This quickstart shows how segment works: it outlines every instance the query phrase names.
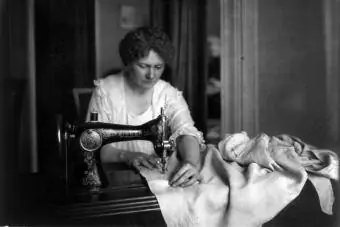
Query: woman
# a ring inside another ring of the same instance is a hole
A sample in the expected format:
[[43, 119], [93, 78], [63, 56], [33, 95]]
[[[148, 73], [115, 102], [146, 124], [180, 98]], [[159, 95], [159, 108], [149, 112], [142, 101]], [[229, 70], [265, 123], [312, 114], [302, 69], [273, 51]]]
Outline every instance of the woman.
[[[186, 102], [179, 91], [166, 82], [160, 79], [173, 54], [173, 47], [169, 38], [161, 29], [152, 27], [142, 27], [128, 33], [122, 40], [119, 45], [119, 53], [124, 65], [122, 72], [116, 75], [111, 75], [105, 78], [95, 81], [96, 88], [93, 94], [89, 105], [88, 118], [89, 120], [89, 112], [94, 111], [98, 112], [99, 121], [119, 124], [138, 125], [142, 124], [155, 118], [160, 114], [160, 110], [163, 106], [166, 115], [169, 120], [169, 124], [172, 134], [170, 138], [175, 142], [181, 166], [168, 182], [172, 187], [186, 187], [194, 184], [200, 180], [199, 167], [200, 169], [200, 149], [204, 142], [202, 135], [195, 127]], [[100, 155], [103, 163], [113, 162], [114, 163], [125, 163], [137, 169], [142, 166], [150, 169], [157, 168], [157, 162], [158, 158], [155, 154], [152, 143], [148, 141], [130, 141], [109, 144], [102, 147]]]

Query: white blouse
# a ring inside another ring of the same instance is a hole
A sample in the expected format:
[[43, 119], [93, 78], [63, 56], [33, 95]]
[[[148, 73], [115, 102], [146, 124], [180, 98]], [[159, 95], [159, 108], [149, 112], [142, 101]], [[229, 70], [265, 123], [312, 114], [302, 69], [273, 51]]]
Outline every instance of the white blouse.
[[[95, 87], [89, 105], [86, 119], [88, 122], [89, 118], [90, 112], [98, 112], [98, 121], [110, 123], [132, 125], [139, 125], [156, 118], [159, 116], [162, 106], [167, 117], [172, 134], [170, 138], [175, 144], [177, 136], [184, 135], [191, 135], [197, 138], [200, 144], [201, 150], [203, 150], [205, 146], [202, 134], [194, 125], [188, 106], [180, 91], [179, 91], [168, 83], [162, 80], [160, 80], [155, 84], [153, 93], [151, 106], [143, 113], [139, 115], [135, 115], [134, 113], [128, 112], [126, 105], [123, 74], [121, 73], [115, 75], [111, 75], [105, 78], [94, 81]], [[143, 152], [149, 154], [153, 154], [154, 152], [153, 144], [149, 141], [136, 140], [134, 141], [116, 142], [109, 145], [124, 150], [138, 152]]]

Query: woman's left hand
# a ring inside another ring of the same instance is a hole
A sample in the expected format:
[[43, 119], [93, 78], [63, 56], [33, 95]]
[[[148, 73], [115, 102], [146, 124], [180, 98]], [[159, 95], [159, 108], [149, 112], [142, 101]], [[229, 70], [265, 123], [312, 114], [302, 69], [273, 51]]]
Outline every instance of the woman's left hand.
[[170, 180], [169, 183], [170, 186], [175, 187], [187, 187], [192, 185], [200, 181], [201, 179], [201, 177], [197, 167], [196, 168], [193, 164], [187, 162], [183, 164], [182, 164], [178, 171], [176, 172]]

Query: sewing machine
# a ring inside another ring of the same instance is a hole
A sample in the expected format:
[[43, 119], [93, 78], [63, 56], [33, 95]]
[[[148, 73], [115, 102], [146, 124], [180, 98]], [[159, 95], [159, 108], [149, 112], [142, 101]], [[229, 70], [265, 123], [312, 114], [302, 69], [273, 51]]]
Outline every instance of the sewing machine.
[[[99, 152], [102, 146], [107, 144], [121, 141], [142, 140], [146, 140], [153, 143], [155, 152], [160, 158], [161, 171], [165, 174], [166, 170], [167, 158], [171, 155], [174, 149], [174, 143], [167, 138], [169, 138], [168, 131], [167, 120], [162, 107], [160, 115], [157, 118], [143, 124], [135, 126], [133, 125], [126, 125], [98, 122], [98, 113], [94, 112], [90, 113], [90, 121], [83, 123], [74, 125], [66, 123], [64, 127], [58, 127], [58, 140], [60, 152], [64, 151], [66, 153], [65, 157], [70, 157], [67, 154], [70, 147], [70, 141], [76, 141], [80, 149], [78, 149], [83, 159], [83, 167], [81, 179], [75, 179], [85, 188], [93, 192], [97, 191], [104, 187], [105, 175], [103, 172], [100, 161]], [[65, 182], [69, 182], [69, 171], [67, 169]]]

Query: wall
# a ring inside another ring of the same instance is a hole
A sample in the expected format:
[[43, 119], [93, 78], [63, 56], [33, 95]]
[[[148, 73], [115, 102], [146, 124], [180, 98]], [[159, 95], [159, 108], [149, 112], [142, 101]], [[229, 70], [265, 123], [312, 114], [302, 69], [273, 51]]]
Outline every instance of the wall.
[[[8, 73], [8, 69], [7, 56], [8, 52], [6, 49], [8, 45], [6, 17], [6, 0], [0, 0], [0, 58], [0, 105], [2, 106], [4, 103], [4, 78]], [[6, 164], [6, 155], [5, 151], [7, 147], [6, 139], [5, 138], [6, 130], [4, 126], [5, 122], [4, 111], [0, 111], [0, 141], [2, 148], [0, 151], [0, 179], [8, 180], [5, 174], [7, 165]], [[0, 223], [2, 223], [6, 210], [6, 202], [7, 202], [5, 193], [7, 188], [2, 186], [0, 189], [0, 201], [2, 201], [0, 207]]]
[[207, 35], [221, 36], [220, 35], [220, 0], [208, 0], [206, 4], [207, 16]]
[[[0, 102], [1, 107], [0, 116], [0, 144], [1, 174], [0, 178], [3, 183], [0, 192], [0, 199], [1, 203], [0, 212], [0, 224], [6, 224], [13, 223], [15, 217], [21, 210], [21, 206], [18, 205], [23, 196], [18, 192], [20, 187], [19, 173], [20, 169], [20, 164], [31, 161], [28, 157], [31, 151], [30, 114], [31, 109], [30, 107], [31, 97], [29, 93], [28, 78], [30, 74], [30, 70], [28, 58], [29, 53], [28, 48], [28, 0], [0, 0], [0, 7], [0, 91], [1, 89]], [[20, 151], [20, 146], [24, 146], [24, 149]]]
[[306, 141], [316, 145], [326, 145], [327, 124], [325, 119], [326, 113], [326, 75], [323, 27], [322, 0], [316, 0], [304, 1], [288, 0], [260, 0], [258, 7], [258, 73], [259, 117], [259, 130], [273, 135], [282, 133], [286, 133], [298, 136]]
[[23, 83], [22, 92], [22, 97], [18, 101], [20, 102], [20, 106], [14, 116], [18, 119], [15, 119], [16, 131], [17, 140], [18, 144], [17, 148], [19, 157], [19, 168], [21, 172], [37, 172], [37, 146], [36, 142], [37, 138], [36, 131], [35, 86], [35, 61], [34, 38], [34, 12], [33, 7], [35, 3], [31, 0], [16, 0], [14, 1], [10, 1], [9, 6], [10, 15], [9, 18], [10, 51], [9, 55], [10, 69], [10, 78]]
[[222, 133], [229, 133], [245, 130], [252, 136], [262, 132], [272, 135], [283, 134], [288, 134], [299, 137], [306, 142], [316, 146], [338, 150], [340, 146], [339, 135], [339, 76], [339, 38], [340, 33], [338, 12], [340, 1], [332, 1], [312, 0], [308, 1], [298, 0], [287, 0], [235, 1], [223, 0], [222, 23], [222, 68], [222, 111]]
[[96, 76], [99, 77], [103, 76], [107, 71], [114, 69], [121, 68], [122, 64], [118, 52], [118, 46], [119, 42], [127, 32], [128, 30], [124, 29], [120, 27], [120, 6], [125, 5], [133, 6], [137, 9], [136, 14], [138, 26], [144, 25], [148, 25], [150, 16], [149, 10], [150, 8], [149, 4], [149, 0], [96, 0], [95, 3], [95, 17], [96, 33], [95, 37], [96, 41]]

